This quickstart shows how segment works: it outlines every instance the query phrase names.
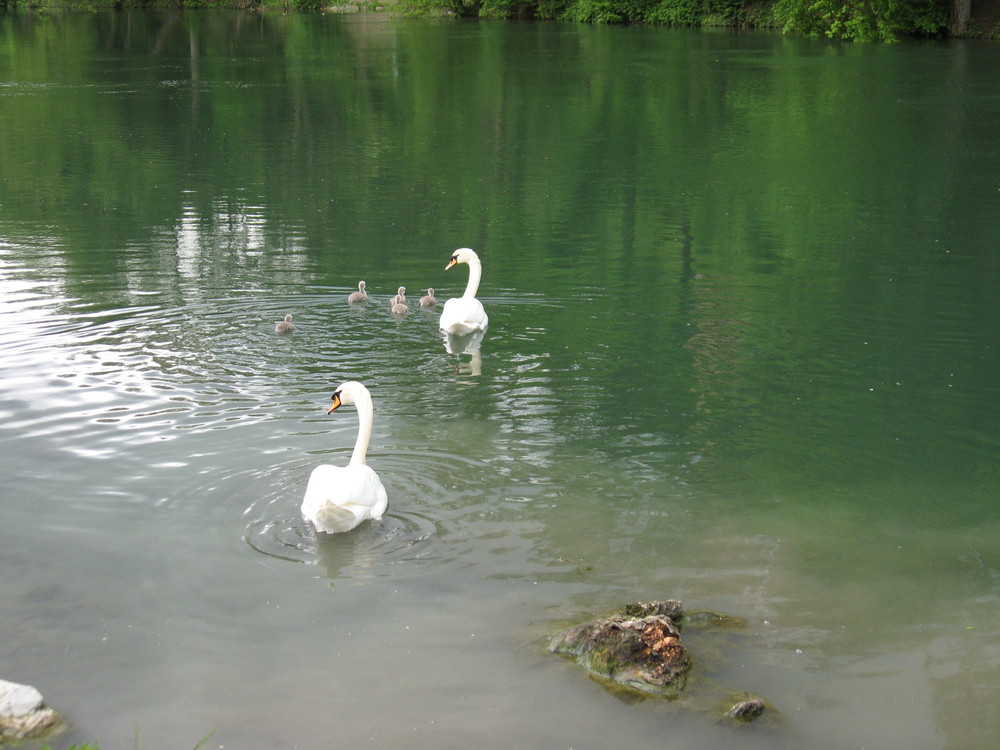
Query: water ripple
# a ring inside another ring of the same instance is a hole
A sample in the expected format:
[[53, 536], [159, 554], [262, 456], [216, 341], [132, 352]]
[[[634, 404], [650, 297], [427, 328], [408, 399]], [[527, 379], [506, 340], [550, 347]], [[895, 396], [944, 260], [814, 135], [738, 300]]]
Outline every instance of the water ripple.
[[[397, 577], [403, 568], [409, 575], [452, 564], [467, 552], [471, 527], [481, 522], [487, 500], [481, 482], [475, 480], [487, 468], [481, 463], [435, 452], [410, 450], [384, 453], [369, 457], [369, 462], [383, 477], [389, 497], [389, 507], [381, 520], [366, 522], [350, 533], [334, 535], [318, 534], [301, 518], [298, 508], [307, 475], [319, 461], [305, 462], [300, 458], [284, 466], [280, 464], [271, 471], [302, 478], [293, 488], [275, 481], [268, 493], [256, 499], [245, 511], [243, 539], [253, 550], [273, 559], [318, 566], [324, 569], [327, 578], [349, 580], [355, 583], [391, 574]], [[345, 464], [349, 453], [343, 452], [330, 463]], [[447, 484], [436, 477], [444, 472], [448, 477]], [[462, 464], [462, 471], [452, 470], [456, 463]]]

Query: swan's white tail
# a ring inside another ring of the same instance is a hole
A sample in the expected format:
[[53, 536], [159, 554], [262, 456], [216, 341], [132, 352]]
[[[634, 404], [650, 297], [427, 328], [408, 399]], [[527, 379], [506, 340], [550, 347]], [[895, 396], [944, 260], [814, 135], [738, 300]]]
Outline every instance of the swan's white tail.
[[329, 533], [339, 533], [349, 531], [357, 526], [363, 520], [363, 516], [356, 513], [351, 508], [340, 506], [328, 502], [316, 512], [315, 524], [318, 531]]

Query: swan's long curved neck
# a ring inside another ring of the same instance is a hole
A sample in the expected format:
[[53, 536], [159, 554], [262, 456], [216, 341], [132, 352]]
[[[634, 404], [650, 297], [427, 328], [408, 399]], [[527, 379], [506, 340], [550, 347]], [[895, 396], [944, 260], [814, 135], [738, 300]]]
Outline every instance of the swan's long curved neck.
[[463, 297], [467, 298], [476, 296], [480, 284], [482, 273], [482, 268], [481, 263], [478, 258], [473, 258], [468, 262], [469, 268], [469, 277]]
[[359, 421], [359, 429], [353, 453], [349, 464], [366, 464], [366, 455], [372, 433], [374, 410], [371, 398], [357, 398], [356, 405]]

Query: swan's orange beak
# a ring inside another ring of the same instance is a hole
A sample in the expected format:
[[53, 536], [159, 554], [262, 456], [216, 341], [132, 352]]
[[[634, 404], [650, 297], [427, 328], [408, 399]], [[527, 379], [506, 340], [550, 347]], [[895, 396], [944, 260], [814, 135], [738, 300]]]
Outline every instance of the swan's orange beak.
[[327, 414], [331, 413], [337, 409], [342, 405], [339, 392], [333, 395], [333, 401], [331, 407], [328, 409]]
[[458, 261], [457, 262], [456, 258], [452, 257], [448, 263], [445, 268], [445, 270], [449, 270], [453, 266], [457, 265]]

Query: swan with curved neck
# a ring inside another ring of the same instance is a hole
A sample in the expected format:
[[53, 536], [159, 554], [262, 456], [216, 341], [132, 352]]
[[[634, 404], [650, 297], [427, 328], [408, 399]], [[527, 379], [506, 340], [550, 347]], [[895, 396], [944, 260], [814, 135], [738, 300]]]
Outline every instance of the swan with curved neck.
[[358, 433], [350, 462], [345, 466], [319, 465], [312, 471], [301, 506], [302, 517], [320, 532], [337, 533], [351, 530], [367, 519], [380, 520], [387, 506], [387, 494], [378, 475], [366, 464], [366, 455], [372, 432], [374, 417], [374, 408], [370, 393], [364, 385], [356, 381], [349, 381], [342, 384], [333, 395], [333, 402], [327, 413], [331, 413], [344, 404], [356, 404], [359, 421]]
[[435, 306], [437, 302], [435, 297], [433, 288], [427, 288], [427, 294], [420, 299], [418, 304], [422, 307], [431, 307]]
[[368, 298], [366, 290], [366, 282], [362, 279], [358, 284], [358, 290], [351, 293], [348, 298], [348, 303], [356, 303], [367, 302]]
[[274, 329], [274, 333], [290, 333], [295, 330], [295, 326], [292, 321], [294, 317], [290, 314], [286, 314], [283, 320], [277, 323]]
[[406, 289], [404, 286], [400, 286], [396, 296], [394, 296], [390, 302], [390, 309], [393, 314], [404, 314], [409, 311], [405, 295]]
[[488, 317], [482, 304], [476, 297], [482, 276], [482, 264], [476, 252], [469, 248], [460, 248], [454, 252], [445, 268], [446, 271], [462, 262], [469, 266], [469, 277], [463, 297], [449, 299], [445, 303], [439, 323], [441, 329], [450, 335], [461, 336], [480, 331], [485, 330], [488, 324]]

